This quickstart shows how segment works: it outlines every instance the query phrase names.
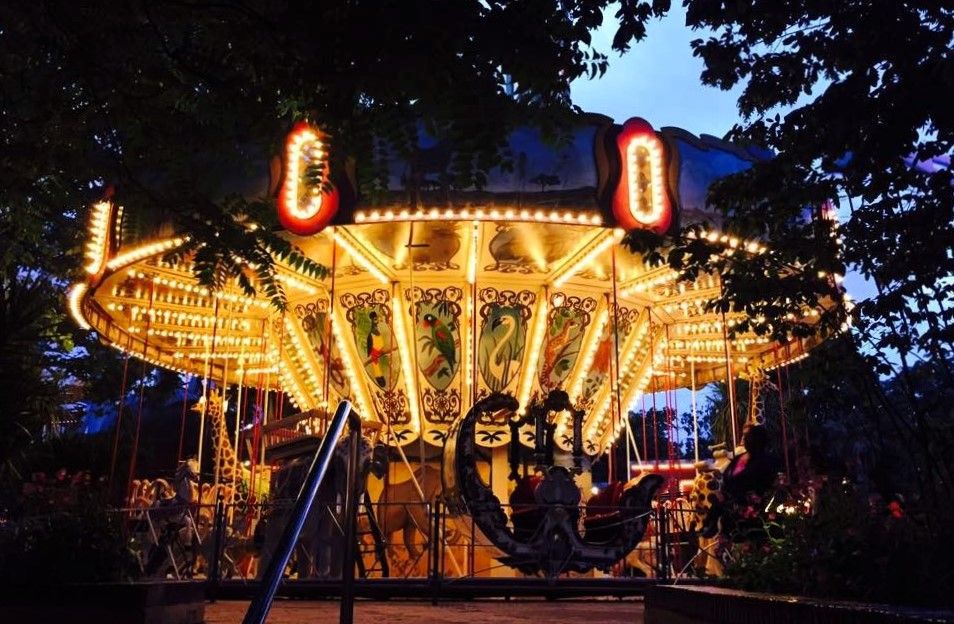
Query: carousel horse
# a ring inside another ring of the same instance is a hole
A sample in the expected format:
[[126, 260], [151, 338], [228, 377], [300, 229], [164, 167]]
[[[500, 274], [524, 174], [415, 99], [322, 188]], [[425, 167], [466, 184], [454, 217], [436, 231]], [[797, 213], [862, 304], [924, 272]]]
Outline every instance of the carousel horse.
[[130, 491], [126, 501], [127, 507], [137, 509], [153, 507], [157, 500], [174, 496], [174, 490], [169, 481], [163, 478], [155, 479], [133, 479]]
[[196, 528], [193, 523], [191, 513], [194, 500], [195, 484], [198, 480], [198, 463], [194, 458], [179, 463], [174, 477], [171, 496], [163, 495], [161, 479], [153, 482], [156, 494], [152, 504], [144, 509], [146, 516], [140, 522], [139, 530], [147, 531], [153, 542], [144, 560], [143, 570], [146, 577], [166, 576], [168, 567], [166, 563], [170, 555], [174, 559], [177, 553], [187, 560], [187, 566], [178, 565], [177, 574], [192, 566], [194, 562], [194, 543], [196, 536]]
[[658, 546], [657, 531], [651, 523], [647, 528], [642, 540], [634, 549], [627, 554], [623, 561], [627, 565], [637, 570], [646, 578], [656, 578], [657, 574], [656, 565], [656, 550]]
[[[404, 574], [408, 573], [429, 545], [432, 521], [428, 512], [442, 495], [442, 486], [440, 469], [430, 466], [413, 470], [414, 478], [388, 485], [376, 503], [376, 518], [386, 541], [389, 560]], [[443, 539], [448, 546], [460, 546], [469, 544], [469, 539], [458, 524], [458, 519], [445, 513]], [[400, 551], [391, 537], [400, 531], [404, 554]], [[482, 536], [476, 531], [473, 538], [479, 543]]]
[[431, 522], [428, 514], [427, 503], [433, 503], [441, 493], [441, 478], [439, 469], [429, 466], [414, 470], [414, 478], [388, 485], [377, 501], [376, 517], [388, 544], [388, 556], [396, 563], [401, 561], [391, 536], [399, 531], [402, 535], [403, 543], [406, 550], [408, 563], [416, 561], [422, 553], [417, 544], [417, 532], [423, 533], [425, 542], [429, 539]]
[[198, 492], [196, 484], [198, 480], [198, 463], [193, 457], [185, 461], [180, 462], [176, 470], [171, 484], [164, 478], [150, 479], [139, 479], [133, 480], [129, 496], [127, 500], [129, 507], [137, 509], [151, 509], [151, 515], [155, 516], [157, 511], [175, 509], [186, 509], [189, 505], [198, 500]]

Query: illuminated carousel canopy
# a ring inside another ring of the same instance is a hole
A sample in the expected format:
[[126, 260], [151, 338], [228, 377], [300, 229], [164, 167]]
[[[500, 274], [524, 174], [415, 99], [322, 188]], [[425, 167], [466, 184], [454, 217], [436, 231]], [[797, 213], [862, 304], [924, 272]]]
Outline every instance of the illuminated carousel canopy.
[[[704, 208], [708, 185], [768, 155], [674, 128], [655, 129], [639, 118], [616, 126], [606, 118], [591, 116], [553, 146], [535, 130], [521, 127], [509, 137], [506, 162], [489, 172], [483, 188], [456, 189], [450, 182], [451, 145], [425, 137], [412, 158], [390, 160], [387, 188], [365, 201], [346, 174], [330, 171], [321, 132], [304, 124], [295, 127], [287, 143], [278, 207], [284, 235], [302, 255], [330, 269], [323, 280], [293, 261], [275, 257], [289, 305], [280, 313], [265, 296], [247, 297], [235, 285], [213, 293], [198, 283], [188, 261], [169, 263], [165, 258], [183, 244], [189, 233], [171, 233], [146, 241], [121, 240], [117, 206], [107, 201], [94, 206], [86, 256], [88, 279], [73, 286], [68, 303], [79, 324], [97, 331], [104, 342], [160, 366], [230, 384], [282, 389], [300, 409], [323, 409], [346, 397], [353, 401], [363, 416], [387, 424], [391, 443], [404, 445], [419, 439], [440, 445], [450, 424], [480, 398], [497, 392], [513, 395], [524, 409], [553, 389], [563, 389], [585, 413], [586, 452], [601, 453], [620, 433], [624, 415], [642, 394], [754, 374], [804, 356], [811, 344], [803, 341], [781, 346], [753, 334], [728, 335], [739, 314], [712, 312], [705, 304], [721, 291], [718, 275], [702, 275], [693, 283], [680, 282], [671, 267], [652, 267], [619, 244], [626, 229], [643, 228], [662, 234], [706, 222], [702, 235], [725, 246], [725, 253], [763, 254], [767, 241], [741, 241], [718, 231], [718, 218]], [[497, 447], [510, 441], [506, 420], [489, 414], [477, 424], [477, 442]]]

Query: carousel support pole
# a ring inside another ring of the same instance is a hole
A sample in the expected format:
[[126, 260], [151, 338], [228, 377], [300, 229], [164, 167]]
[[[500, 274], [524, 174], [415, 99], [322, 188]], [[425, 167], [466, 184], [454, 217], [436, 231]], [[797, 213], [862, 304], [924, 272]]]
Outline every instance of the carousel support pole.
[[126, 396], [130, 352], [127, 348], [125, 355], [121, 385], [119, 396], [117, 403], [117, 417], [110, 466], [109, 475], [107, 483], [107, 491], [110, 497], [113, 493], [112, 487], [115, 474], [120, 437]]
[[[251, 497], [254, 498], [257, 491], [258, 465], [258, 446], [261, 434], [261, 420], [264, 412], [265, 390], [263, 386], [259, 386], [256, 391], [256, 399], [253, 408], [253, 418], [251, 440], [249, 448], [250, 476], [249, 475]], [[266, 376], [262, 374], [259, 383], [265, 383]]]
[[642, 395], [642, 412], [643, 416], [642, 421], [642, 432], [643, 452], [643, 456], [647, 462], [649, 457], [648, 450], [648, 438], [647, 423], [648, 413], [645, 392]]
[[202, 465], [204, 442], [205, 427], [208, 413], [209, 391], [209, 379], [211, 370], [211, 349], [216, 337], [218, 321], [219, 302], [219, 298], [215, 298], [213, 318], [213, 327], [212, 338], [209, 350], [206, 352], [203, 383], [203, 407], [200, 420], [197, 459], [199, 467], [198, 481], [197, 485], [201, 501], [202, 485]]
[[676, 390], [676, 371], [672, 368], [670, 375], [670, 387], [672, 394], [672, 414], [676, 424], [675, 429], [676, 451], [677, 455], [675, 460], [679, 461], [679, 456], [682, 452], [682, 434], [679, 430], [679, 426], [682, 420], [679, 414], [679, 395]]
[[[261, 425], [263, 427], [269, 423], [270, 410], [269, 407], [274, 403], [269, 401], [270, 385], [269, 375], [266, 375], [266, 386], [264, 398], [264, 402], [262, 414]], [[260, 427], [256, 442], [257, 463], [260, 466], [264, 465], [265, 457], [264, 459], [265, 447], [261, 439], [261, 427]]]
[[[244, 414], [242, 402], [244, 396], [243, 389], [245, 378], [244, 344], [240, 354], [239, 364], [240, 370], [239, 382], [237, 388], [235, 430], [233, 447], [232, 486], [233, 497], [237, 490], [239, 466], [240, 462], [239, 457], [241, 453], [240, 444], [240, 433], [243, 414]], [[234, 507], [229, 507], [230, 521], [233, 517]]]
[[632, 468], [630, 445], [632, 439], [631, 422], [629, 414], [629, 406], [622, 405], [622, 399], [619, 381], [619, 337], [618, 333], [619, 321], [618, 288], [618, 273], [617, 266], [616, 245], [612, 245], [611, 250], [611, 281], [613, 286], [612, 295], [614, 335], [614, 357], [613, 362], [615, 370], [615, 380], [614, 387], [617, 415], [621, 418], [625, 418], [624, 425], [626, 432], [625, 452], [626, 470], [626, 483], [632, 478]]
[[671, 567], [670, 556], [670, 546], [671, 536], [669, 521], [669, 516], [665, 505], [659, 504], [657, 507], [659, 514], [659, 537], [658, 541], [660, 546], [659, 571], [659, 579], [665, 582], [669, 581], [671, 576], [670, 571]]
[[632, 464], [630, 440], [631, 436], [628, 414], [627, 415], [624, 422], [624, 427], [626, 431], [625, 456], [626, 466], [626, 477], [625, 481], [628, 482], [632, 477]]
[[[221, 415], [223, 423], [223, 429], [227, 432], [227, 417], [228, 371], [228, 358], [223, 358], [222, 388], [222, 398]], [[220, 483], [221, 474], [224, 452], [224, 448], [220, 445], [216, 445], [215, 450], [215, 461], [213, 471], [213, 483], [216, 484]], [[215, 345], [213, 340], [212, 348], [214, 349]]]
[[430, 541], [431, 564], [430, 579], [432, 594], [432, 605], [437, 605], [441, 584], [441, 573], [440, 569], [441, 555], [441, 545], [443, 542], [443, 536], [440, 536], [441, 520], [441, 507], [439, 499], [434, 501], [431, 517], [432, 525], [431, 529], [432, 533], [432, 538]]
[[[428, 247], [429, 243], [415, 244], [414, 240], [415, 222], [411, 221], [409, 225], [407, 249], [408, 247], [408, 271], [410, 292], [414, 293], [414, 269], [415, 265], [414, 258], [414, 248], [419, 247]], [[417, 349], [414, 345], [418, 345], [418, 335], [417, 308], [415, 303], [411, 302], [413, 312], [411, 316], [411, 345], [401, 345], [400, 348], [409, 347], [413, 365], [413, 370], [415, 377], [420, 369], [418, 360]], [[419, 407], [419, 420], [417, 424], [420, 434], [418, 440], [421, 471], [425, 471], [426, 453], [424, 437], [424, 416]], [[415, 401], [420, 407], [421, 403], [419, 383], [414, 383]], [[397, 284], [395, 282], [392, 293], [393, 298], [397, 289]], [[395, 339], [392, 326], [392, 341]], [[405, 384], [411, 384], [410, 380], [406, 380]], [[399, 302], [400, 297], [396, 297]], [[397, 314], [398, 310], [393, 312]]]
[[652, 412], [654, 463], [654, 467], [658, 472], [659, 466], [659, 448], [658, 415], [657, 398], [658, 390], [655, 366], [655, 353], [654, 328], [652, 322], [652, 317], [650, 314], [650, 380], [652, 392]]
[[699, 462], [699, 429], [696, 396], [695, 357], [690, 353], [690, 369], [691, 391], [691, 411], [693, 423], [693, 438], [694, 458], [695, 462]]
[[[199, 498], [201, 503], [202, 487], [202, 470], [203, 448], [203, 441], [205, 429], [205, 405], [203, 402], [203, 411], [200, 418], [198, 437], [197, 462], [199, 467], [198, 474], [198, 479], [196, 484], [199, 494]], [[206, 389], [207, 383], [203, 381], [203, 397], [207, 394]]]
[[359, 482], [359, 455], [361, 440], [361, 428], [359, 419], [350, 419], [349, 424], [349, 443], [348, 468], [344, 506], [345, 514], [344, 539], [342, 569], [342, 595], [339, 620], [341, 624], [353, 624], [355, 568], [357, 554], [356, 543], [356, 529], [358, 505], [361, 494], [358, 488]]
[[[467, 402], [461, 408], [466, 411], [476, 402], [476, 396], [478, 375], [477, 344], [478, 339], [477, 328], [477, 315], [478, 300], [477, 277], [477, 253], [475, 250], [468, 261], [468, 276], [470, 297], [467, 309], [469, 328], [468, 349], [467, 356], [470, 360], [470, 378], [465, 381], [468, 385]], [[475, 221], [473, 226], [475, 230], [471, 244], [476, 250], [480, 237], [480, 224]], [[473, 265], [473, 274], [469, 272]]]
[[249, 471], [249, 500], [255, 501], [256, 485], [256, 476], [257, 456], [255, 450], [256, 449], [258, 425], [261, 413], [262, 397], [262, 383], [264, 383], [264, 374], [259, 373], [257, 384], [255, 388], [255, 397], [252, 403], [252, 410], [251, 433], [246, 433], [246, 443], [248, 451]]
[[[276, 421], [280, 421], [284, 415], [284, 385], [277, 383], [276, 386], [274, 413]], [[286, 312], [282, 312], [281, 327], [279, 335], [279, 361], [282, 361], [284, 357], [284, 352], [286, 320]], [[264, 463], [264, 454], [261, 461]]]
[[582, 472], [582, 460], [584, 455], [583, 446], [583, 421], [585, 417], [585, 410], [573, 410], [572, 415], [572, 430], [573, 434], [572, 453], [573, 463], [574, 469], [577, 473]]
[[676, 454], [675, 458], [678, 462], [679, 457], [682, 452], [682, 434], [680, 431], [680, 426], [682, 423], [682, 419], [679, 414], [679, 396], [676, 392], [676, 379], [674, 373], [673, 377], [672, 388], [672, 406], [673, 428], [673, 439], [675, 440], [676, 448]]
[[628, 442], [632, 447], [632, 451], [636, 458], [636, 461], [641, 464], [643, 459], [640, 455], [638, 446], [631, 428], [627, 427], [627, 432]]
[[[799, 473], [801, 463], [801, 451], [797, 429], [792, 434], [793, 439], [794, 463], [794, 470], [796, 479], [800, 479], [801, 475]], [[786, 405], [791, 405], [791, 383], [789, 365], [786, 363], [784, 373], [785, 387], [784, 398]], [[786, 362], [790, 360], [791, 355], [790, 346], [786, 344]]]
[[731, 432], [733, 444], [733, 454], [738, 444], [738, 435], [736, 417], [736, 408], [735, 385], [731, 362], [731, 356], [727, 325], [725, 314], [723, 311], [722, 316], [722, 324], [726, 369], [726, 382], [728, 391], [729, 409], [729, 418], [731, 426]]
[[654, 465], [657, 471], [659, 467], [659, 431], [658, 412], [656, 407], [654, 404], [652, 417], [653, 431]]
[[128, 498], [132, 490], [132, 483], [135, 477], [136, 467], [142, 420], [142, 413], [144, 406], [145, 380], [147, 369], [148, 346], [154, 301], [155, 289], [155, 281], [151, 285], [149, 304], [146, 325], [146, 333], [143, 340], [143, 355], [142, 372], [140, 381], [139, 396], [137, 412], [136, 426], [132, 448], [126, 490], [126, 497]]
[[257, 471], [259, 455], [258, 449], [261, 441], [261, 426], [267, 394], [268, 375], [264, 370], [267, 341], [267, 320], [263, 318], [262, 323], [261, 337], [262, 341], [260, 361], [263, 367], [258, 377], [255, 404], [253, 411], [253, 420], [252, 441], [249, 453], [250, 469], [249, 484], [250, 500], [256, 500], [257, 484]]
[[[676, 454], [675, 439], [676, 433], [674, 421], [675, 415], [675, 389], [674, 374], [672, 366], [672, 360], [670, 334], [670, 328], [667, 323], [665, 330], [666, 334], [666, 388], [665, 392], [666, 400], [667, 447], [667, 458], [670, 475], [674, 475]], [[670, 476], [670, 493], [675, 497], [678, 493], [678, 485], [677, 480], [674, 476]]]
[[779, 405], [779, 416], [781, 427], [783, 454], [783, 458], [787, 482], [791, 485], [791, 476], [789, 456], [787, 428], [787, 418], [783, 393], [783, 386], [781, 370], [776, 349], [776, 369], [777, 385]]
[[183, 398], [180, 422], [180, 432], [177, 450], [176, 468], [182, 460], [183, 447], [184, 443], [184, 437], [187, 411], [188, 399], [188, 391], [191, 375], [187, 373], [183, 387]]
[[[546, 446], [547, 439], [546, 430], [548, 411], [546, 407], [538, 405], [531, 407], [529, 416], [531, 417], [535, 432], [534, 449], [535, 469], [541, 471], [545, 470], [547, 457]], [[519, 444], [519, 439], [516, 443]]]
[[447, 518], [447, 512], [442, 508], [439, 509], [438, 518], [439, 529], [441, 537], [442, 553], [439, 560], [440, 564], [439, 570], [442, 580], [446, 575], [446, 558], [443, 554], [447, 553], [453, 555], [453, 551], [450, 547], [446, 540], [446, 536], [447, 532], [446, 528]]
[[[334, 311], [334, 302], [336, 290], [337, 256], [338, 247], [336, 238], [332, 237], [331, 259], [330, 266], [330, 289], [328, 295], [328, 305], [325, 317], [326, 325], [324, 341], [325, 348], [324, 353], [320, 354], [325, 360], [323, 379], [323, 394], [326, 403], [325, 418], [320, 421], [320, 435], [324, 437], [328, 424], [328, 410], [330, 399], [332, 359], [332, 351], [335, 341], [333, 325]], [[366, 417], [372, 417], [367, 413]]]
[[224, 516], [224, 497], [220, 491], [215, 502], [213, 525], [213, 542], [209, 566], [208, 584], [206, 591], [206, 598], [212, 602], [215, 602], [219, 586], [221, 573], [220, 570], [220, 564], [223, 553], [223, 535], [225, 527]]

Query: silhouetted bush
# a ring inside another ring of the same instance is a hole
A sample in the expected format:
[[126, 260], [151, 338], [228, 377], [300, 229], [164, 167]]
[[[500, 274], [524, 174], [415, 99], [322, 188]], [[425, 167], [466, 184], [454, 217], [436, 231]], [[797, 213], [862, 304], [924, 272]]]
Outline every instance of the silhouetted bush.
[[812, 514], [784, 514], [771, 510], [766, 522], [781, 527], [781, 536], [732, 546], [733, 561], [727, 566], [724, 582], [733, 587], [755, 591], [896, 604], [946, 606], [954, 602], [954, 581], [949, 564], [950, 545], [954, 536], [954, 530], [945, 538], [932, 538], [924, 518], [916, 509], [904, 510], [898, 506], [890, 507], [879, 498], [871, 499], [848, 485], [829, 485], [819, 494]]

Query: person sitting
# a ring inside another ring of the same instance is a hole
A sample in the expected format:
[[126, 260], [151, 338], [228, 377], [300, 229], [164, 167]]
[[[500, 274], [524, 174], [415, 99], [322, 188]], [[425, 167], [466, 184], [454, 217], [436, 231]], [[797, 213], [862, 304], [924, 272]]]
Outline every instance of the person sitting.
[[725, 469], [721, 488], [721, 502], [712, 506], [704, 524], [702, 533], [703, 537], [713, 537], [720, 529], [726, 534], [748, 535], [758, 522], [752, 522], [757, 519], [761, 500], [774, 483], [778, 475], [778, 462], [769, 450], [769, 437], [763, 425], [746, 425], [743, 434], [743, 445], [745, 451], [734, 458]]
[[760, 498], [774, 483], [778, 475], [778, 463], [773, 454], [769, 452], [768, 434], [763, 425], [747, 425], [743, 432], [743, 445], [746, 450], [731, 461], [724, 474], [722, 490], [727, 499], [738, 503], [747, 502], [748, 495], [755, 494]]

